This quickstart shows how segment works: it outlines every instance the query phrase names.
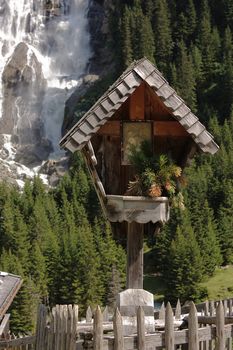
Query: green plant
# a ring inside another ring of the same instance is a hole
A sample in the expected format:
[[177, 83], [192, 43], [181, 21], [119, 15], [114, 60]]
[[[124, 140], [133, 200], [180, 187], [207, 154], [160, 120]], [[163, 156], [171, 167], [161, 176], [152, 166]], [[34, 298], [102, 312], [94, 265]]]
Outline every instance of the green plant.
[[182, 173], [182, 169], [178, 166], [165, 154], [154, 155], [149, 142], [144, 140], [139, 147], [132, 145], [129, 156], [130, 163], [135, 167], [136, 172], [135, 179], [129, 182], [127, 193], [127, 195], [140, 195], [154, 197], [166, 196], [170, 198], [173, 206], [182, 208], [184, 207], [182, 194], [178, 190], [181, 184]]

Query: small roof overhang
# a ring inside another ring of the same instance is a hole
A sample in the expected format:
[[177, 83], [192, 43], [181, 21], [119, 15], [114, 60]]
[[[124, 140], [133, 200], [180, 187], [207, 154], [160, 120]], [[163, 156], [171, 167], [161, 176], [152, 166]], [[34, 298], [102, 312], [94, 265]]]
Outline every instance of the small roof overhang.
[[12, 302], [20, 288], [23, 282], [20, 276], [15, 275], [5, 272], [1, 272], [0, 270], [0, 319], [2, 318], [10, 306]]
[[174, 119], [178, 121], [191, 136], [199, 149], [205, 153], [215, 154], [219, 148], [215, 142], [212, 135], [207, 131], [205, 127], [193, 113], [183, 100], [169, 84], [153, 64], [148, 59], [144, 58], [133, 63], [108, 90], [94, 105], [67, 133], [60, 142], [61, 148], [66, 148], [72, 152], [82, 149], [84, 146], [107, 120], [113, 116], [113, 115], [144, 80], [152, 89], [155, 94], [160, 98], [163, 103], [172, 113]]

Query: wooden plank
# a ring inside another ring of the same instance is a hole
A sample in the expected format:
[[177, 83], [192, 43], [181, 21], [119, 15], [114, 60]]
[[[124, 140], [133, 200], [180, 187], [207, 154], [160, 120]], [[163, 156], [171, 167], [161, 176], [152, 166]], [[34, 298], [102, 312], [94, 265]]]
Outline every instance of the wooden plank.
[[[211, 325], [216, 324], [217, 320], [216, 316], [198, 316], [198, 323], [207, 324]], [[224, 320], [225, 324], [233, 324], [233, 316], [228, 316], [224, 318]]]
[[224, 350], [225, 346], [225, 342], [224, 327], [224, 310], [223, 306], [222, 301], [220, 301], [217, 307], [216, 312], [216, 331], [217, 335], [216, 344], [216, 350]]
[[87, 323], [92, 322], [92, 311], [90, 306], [88, 306], [86, 313], [86, 321]]
[[6, 335], [8, 333], [9, 329], [9, 324], [10, 314], [5, 314], [0, 324], [0, 339], [2, 335]]
[[119, 308], [116, 308], [113, 320], [114, 338], [114, 350], [124, 350], [124, 341], [123, 332], [122, 319], [121, 315], [118, 309]]
[[173, 311], [169, 302], [168, 302], [166, 307], [165, 318], [165, 349], [168, 350], [174, 350], [174, 326]]
[[191, 302], [189, 315], [188, 322], [188, 349], [191, 350], [198, 350], [199, 348], [198, 329], [197, 313], [195, 305], [193, 302]]
[[143, 82], [134, 92], [130, 97], [129, 114], [130, 121], [131, 120], [133, 121], [138, 120], [144, 120], [145, 116], [145, 85]]
[[23, 345], [35, 344], [36, 340], [36, 337], [34, 336], [29, 336], [27, 337], [20, 338], [4, 341], [0, 341], [0, 349], [2, 349], [6, 348], [11, 349], [13, 347], [19, 347]]
[[112, 136], [116, 136], [120, 137], [121, 133], [121, 125], [120, 121], [116, 121], [115, 120], [111, 121], [108, 121], [102, 126], [100, 128], [97, 133], [97, 134], [101, 135]]
[[130, 222], [132, 223], [128, 223], [127, 244], [127, 288], [139, 289], [143, 289], [143, 236], [144, 228], [143, 224], [141, 224], [134, 222]]
[[188, 133], [185, 129], [178, 121], [171, 121], [167, 120], [169, 121], [155, 121], [153, 124], [153, 132], [155, 136], [179, 136], [186, 137], [190, 135]]
[[103, 322], [108, 322], [109, 321], [109, 317], [108, 306], [106, 306], [103, 312]]
[[103, 318], [101, 310], [99, 306], [97, 306], [94, 317], [94, 321], [93, 336], [93, 349], [96, 350], [103, 350]]
[[181, 315], [181, 304], [179, 298], [177, 301], [175, 313], [175, 317], [176, 319], [180, 319]]
[[145, 337], [145, 316], [143, 308], [140, 305], [137, 311], [137, 326], [138, 344], [138, 349], [143, 350], [147, 349], [146, 348]]
[[161, 320], [165, 320], [165, 307], [164, 302], [163, 302], [160, 308], [158, 317], [160, 321]]
[[229, 299], [229, 316], [233, 316], [233, 308], [232, 307], [233, 303], [232, 299]]

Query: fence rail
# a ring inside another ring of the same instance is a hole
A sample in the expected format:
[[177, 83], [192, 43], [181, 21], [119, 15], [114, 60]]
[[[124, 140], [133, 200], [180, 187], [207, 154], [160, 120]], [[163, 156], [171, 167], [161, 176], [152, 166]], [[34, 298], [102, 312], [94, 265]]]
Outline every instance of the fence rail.
[[[172, 309], [169, 302], [166, 307], [162, 306], [158, 315], [158, 320], [155, 320], [155, 332], [146, 334], [145, 319], [143, 308], [139, 307], [137, 313], [137, 333], [129, 336], [123, 336], [123, 319], [118, 309], [116, 309], [114, 315], [110, 317], [107, 308], [102, 312], [100, 307], [97, 307], [93, 313], [90, 307], [87, 311], [85, 323], [78, 322], [78, 306], [66, 305], [57, 305], [48, 314], [47, 309], [44, 305], [40, 305], [38, 312], [36, 334], [34, 336], [15, 339], [0, 341], [0, 349], [23, 350], [80, 350], [84, 349], [105, 350], [160, 350], [164, 348], [167, 350], [173, 350], [178, 348], [181, 350], [232, 350], [233, 334], [233, 329], [232, 299], [216, 302], [206, 302], [195, 306], [193, 302], [188, 307], [188, 314], [180, 322], [183, 309], [178, 301], [176, 309]], [[157, 321], [160, 326], [156, 329]], [[185, 327], [185, 329], [180, 329], [180, 326]]]

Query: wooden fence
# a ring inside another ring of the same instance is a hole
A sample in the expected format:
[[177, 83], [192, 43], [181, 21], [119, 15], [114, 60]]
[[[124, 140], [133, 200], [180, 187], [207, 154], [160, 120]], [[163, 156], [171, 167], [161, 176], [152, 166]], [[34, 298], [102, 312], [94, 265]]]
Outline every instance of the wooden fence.
[[188, 314], [181, 321], [180, 316], [183, 311], [178, 301], [175, 311], [168, 302], [166, 308], [162, 306], [158, 315], [159, 320], [155, 324], [155, 333], [146, 333], [145, 328], [145, 318], [143, 308], [139, 307], [137, 314], [137, 333], [130, 336], [123, 336], [122, 316], [117, 308], [112, 318], [106, 309], [102, 312], [99, 306], [97, 307], [93, 316], [90, 308], [87, 310], [85, 323], [78, 322], [78, 306], [64, 305], [56, 306], [48, 313], [46, 307], [42, 305], [39, 307], [36, 332], [35, 336], [8, 340], [0, 341], [0, 349], [23, 350], [81, 350], [85, 349], [104, 350], [160, 350], [163, 348], [170, 350], [178, 349], [183, 350], [232, 350], [233, 332], [233, 320], [232, 299], [228, 299], [222, 302], [209, 302], [203, 303], [201, 309], [197, 304], [197, 308], [192, 302], [188, 307]]

